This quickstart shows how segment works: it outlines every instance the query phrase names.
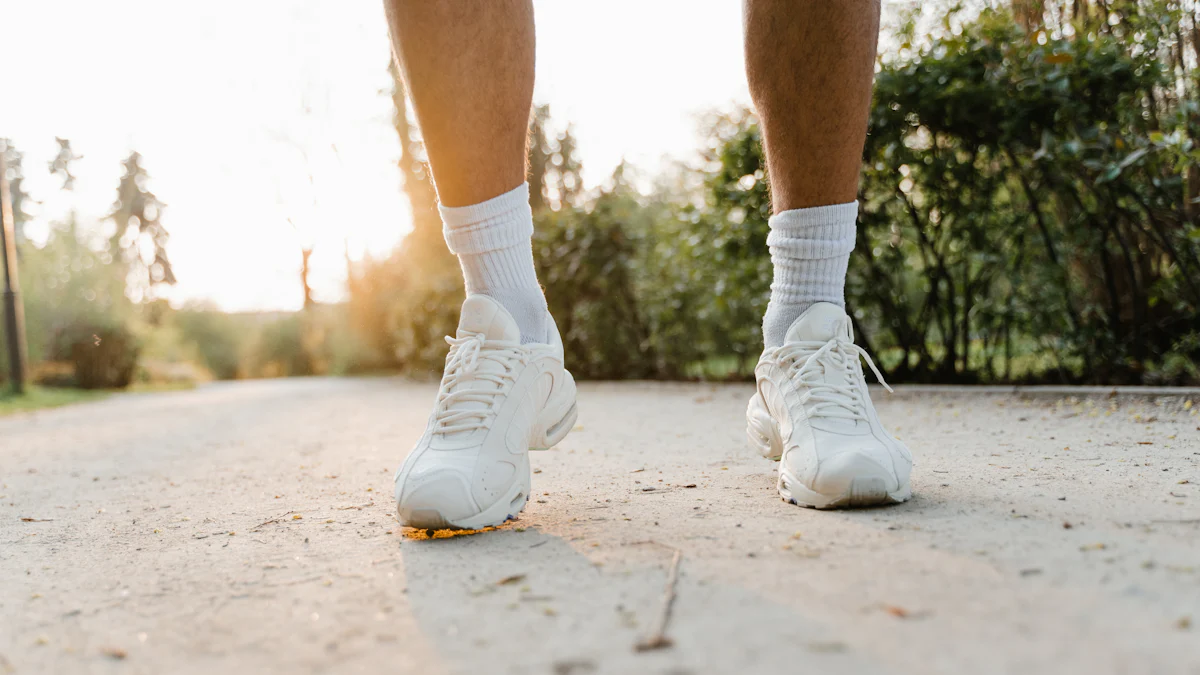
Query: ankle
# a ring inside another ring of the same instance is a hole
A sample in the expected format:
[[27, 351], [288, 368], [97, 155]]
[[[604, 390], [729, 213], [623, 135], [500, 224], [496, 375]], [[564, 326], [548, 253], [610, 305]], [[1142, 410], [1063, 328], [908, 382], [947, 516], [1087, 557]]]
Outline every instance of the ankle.
[[804, 311], [817, 302], [828, 302], [844, 307], [844, 286], [849, 257], [855, 242], [855, 226], [858, 202], [791, 210], [778, 213], [769, 220], [770, 231], [768, 241], [774, 273], [769, 304], [763, 322], [764, 345], [768, 348], [782, 345], [789, 327]]
[[512, 316], [519, 328], [522, 342], [544, 342], [547, 338], [546, 300], [537, 279], [532, 252], [532, 215], [528, 200], [528, 184], [523, 184], [515, 189], [481, 203], [463, 207], [439, 207], [444, 223], [444, 234], [450, 250], [457, 255], [462, 268], [468, 294], [484, 294], [496, 299]]

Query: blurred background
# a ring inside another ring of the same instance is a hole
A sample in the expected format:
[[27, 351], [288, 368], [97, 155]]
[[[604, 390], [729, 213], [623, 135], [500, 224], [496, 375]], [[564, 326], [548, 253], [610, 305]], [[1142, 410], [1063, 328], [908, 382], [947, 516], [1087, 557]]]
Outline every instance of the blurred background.
[[[211, 379], [378, 373], [438, 374], [463, 295], [458, 265], [445, 249], [419, 132], [393, 68], [379, 2], [214, 2], [196, 6], [125, 0], [111, 3], [5, 3], [4, 69], [0, 136], [11, 200], [32, 396], [61, 401], [102, 389], [187, 387]], [[998, 0], [952, 3], [887, 0], [863, 178], [858, 246], [851, 262], [846, 295], [859, 338], [892, 382], [964, 383], [1200, 384], [1200, 154], [1190, 137], [1200, 130], [1200, 6], [1193, 0]], [[657, 2], [560, 3], [537, 1], [538, 67], [529, 156], [538, 271], [566, 345], [569, 368], [580, 378], [751, 379], [771, 275], [766, 239], [769, 199], [759, 133], [744, 83], [739, 4], [728, 0]]]

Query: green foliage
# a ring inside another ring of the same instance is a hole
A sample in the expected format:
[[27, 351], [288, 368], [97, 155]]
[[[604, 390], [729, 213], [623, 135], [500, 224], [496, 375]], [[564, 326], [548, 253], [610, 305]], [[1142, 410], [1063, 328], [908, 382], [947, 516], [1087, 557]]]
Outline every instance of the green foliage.
[[349, 319], [358, 337], [357, 342], [367, 361], [382, 367], [400, 369], [413, 374], [431, 374], [440, 372], [447, 348], [443, 338], [454, 332], [463, 293], [458, 264], [442, 242], [440, 217], [437, 211], [437, 197], [429, 170], [424, 161], [424, 149], [417, 129], [408, 116], [404, 86], [392, 63], [388, 63], [394, 85], [392, 96], [395, 110], [393, 121], [401, 146], [400, 165], [404, 191], [409, 200], [413, 216], [413, 229], [390, 256], [382, 260], [367, 259], [356, 266], [349, 280]]
[[[43, 361], [71, 363], [88, 369], [88, 373], [75, 373], [75, 379], [94, 381], [93, 377], [99, 370], [84, 356], [76, 360], [76, 345], [92, 340], [92, 334], [113, 332], [122, 335], [129, 332], [124, 328], [135, 317], [135, 308], [125, 295], [124, 267], [115, 261], [96, 234], [82, 229], [73, 216], [66, 223], [53, 228], [45, 245], [39, 248], [26, 240], [21, 247], [21, 282], [25, 307], [30, 362], [35, 364]], [[122, 363], [114, 364], [116, 372], [123, 371], [128, 354], [119, 349], [110, 352], [107, 347], [92, 355], [109, 354], [120, 357]]]
[[[750, 113], [740, 109], [729, 114], [711, 114], [705, 124], [706, 143], [703, 154], [703, 174], [696, 178], [702, 187], [697, 205], [688, 204], [676, 210], [678, 223], [671, 223], [659, 237], [662, 265], [671, 267], [677, 275], [673, 285], [681, 293], [686, 288], [694, 289], [685, 307], [653, 307], [654, 312], [668, 312], [656, 325], [680, 324], [679, 340], [690, 340], [697, 352], [673, 367], [676, 372], [713, 376], [744, 376], [751, 372], [762, 346], [761, 321], [768, 299], [772, 270], [766, 244], [767, 222], [771, 212], [760, 132]], [[733, 362], [713, 372], [712, 363]]]
[[305, 342], [306, 336], [304, 316], [300, 314], [289, 314], [263, 325], [251, 349], [253, 363], [257, 365], [251, 374], [255, 376], [276, 377], [314, 375], [315, 367], [313, 356], [307, 348]]
[[[26, 317], [29, 354], [36, 378], [88, 388], [122, 388], [128, 385], [137, 371], [137, 359], [143, 344], [140, 332], [156, 323], [158, 308], [131, 300], [131, 294], [143, 299], [149, 286], [160, 281], [173, 281], [165, 255], [166, 234], [158, 220], [163, 205], [145, 188], [146, 176], [136, 152], [127, 159], [112, 217], [118, 224], [117, 234], [107, 239], [100, 224], [82, 225], [73, 211], [63, 223], [52, 223], [47, 241], [39, 246], [24, 238], [19, 240], [20, 278]], [[73, 188], [72, 162], [78, 159], [68, 140], [59, 138], [59, 152], [48, 168], [62, 179], [65, 190]], [[137, 239], [146, 235], [153, 240], [155, 261], [146, 266], [137, 254]]]
[[588, 209], [568, 209], [541, 212], [535, 219], [535, 258], [539, 264], [539, 278], [546, 287], [548, 303], [558, 325], [572, 372], [580, 378], [615, 379], [655, 375], [655, 361], [649, 339], [649, 329], [640, 313], [635, 287], [636, 243], [630, 237], [629, 224], [642, 216], [642, 209], [633, 192], [627, 186], [619, 185], [612, 190], [602, 193]]
[[239, 321], [239, 317], [211, 309], [194, 308], [175, 312], [173, 319], [184, 341], [190, 344], [196, 351], [199, 362], [218, 380], [238, 378], [246, 332], [245, 320]]
[[1156, 35], [1145, 32], [1136, 47], [1117, 35], [1031, 40], [1004, 13], [986, 12], [955, 36], [951, 31], [912, 58], [887, 65], [879, 74], [865, 159], [858, 255], [852, 263], [849, 294], [877, 349], [897, 349], [895, 378], [931, 381], [1029, 378], [1014, 367], [1021, 335], [1033, 338], [1032, 350], [1051, 356], [1057, 366], [1039, 376], [1069, 381], [1136, 382], [1158, 379], [1153, 369], [1176, 351], [1177, 336], [1200, 325], [1200, 238], [1184, 196], [1184, 175], [1161, 130], [1187, 124], [1180, 111], [1152, 103], [1170, 81], [1157, 58]]
[[[1019, 19], [992, 9], [975, 16], [952, 10], [932, 33], [918, 37], [914, 21], [900, 31], [901, 51], [880, 65], [864, 158], [858, 243], [847, 281], [847, 299], [861, 344], [876, 354], [892, 381], [1178, 383], [1200, 381], [1200, 237], [1195, 204], [1200, 203], [1200, 151], [1193, 142], [1200, 119], [1193, 67], [1183, 54], [1177, 3], [1150, 1], [1117, 5], [1023, 5]], [[569, 365], [579, 377], [748, 377], [761, 346], [760, 325], [772, 274], [766, 243], [770, 198], [758, 124], [746, 110], [709, 117], [701, 166], [664, 177], [649, 195], [629, 187], [621, 167], [609, 186], [586, 198], [568, 187], [580, 184], [570, 131], [554, 136], [548, 108], [538, 107], [531, 122], [530, 167], [538, 272], [563, 335]], [[443, 352], [439, 336], [452, 331], [461, 294], [456, 267], [447, 262], [435, 224], [419, 226], [393, 258], [363, 266], [353, 292], [366, 338], [401, 367], [436, 370]], [[411, 161], [418, 205], [432, 211], [427, 173]]]

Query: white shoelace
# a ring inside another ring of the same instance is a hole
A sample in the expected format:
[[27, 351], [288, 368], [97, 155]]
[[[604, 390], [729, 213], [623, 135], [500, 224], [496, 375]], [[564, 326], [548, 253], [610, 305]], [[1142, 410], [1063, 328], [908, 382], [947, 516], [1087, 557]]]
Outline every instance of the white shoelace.
[[[889, 392], [893, 391], [867, 352], [848, 340], [835, 338], [826, 342], [812, 341], [801, 341], [786, 344], [778, 350], [776, 355], [790, 377], [809, 390], [802, 400], [803, 405], [813, 404], [807, 413], [812, 417], [828, 417], [855, 421], [867, 419], [863, 398], [857, 384], [863, 376], [859, 361], [860, 357], [866, 361], [882, 386]], [[849, 384], [828, 383], [819, 380], [823, 373], [841, 369], [846, 373]]]
[[[529, 352], [516, 341], [486, 340], [482, 334], [473, 334], [461, 338], [446, 336], [446, 341], [451, 346], [435, 407], [435, 433], [446, 434], [475, 430], [486, 426], [486, 422], [493, 412], [496, 398], [507, 393], [510, 384], [514, 381], [515, 365], [527, 363]], [[479, 360], [489, 360], [502, 365], [503, 372], [479, 371]], [[466, 386], [473, 381], [494, 382], [496, 389], [477, 389]], [[461, 403], [482, 403], [486, 407], [462, 406]]]

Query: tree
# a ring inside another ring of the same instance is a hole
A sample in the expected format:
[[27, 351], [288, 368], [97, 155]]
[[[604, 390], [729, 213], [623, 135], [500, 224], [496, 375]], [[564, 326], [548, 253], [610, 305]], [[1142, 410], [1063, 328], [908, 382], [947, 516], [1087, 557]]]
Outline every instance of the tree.
[[24, 209], [24, 203], [31, 200], [23, 188], [23, 181], [24, 177], [22, 163], [23, 153], [19, 152], [9, 139], [0, 137], [0, 153], [4, 153], [7, 167], [15, 236], [15, 240], [20, 254], [25, 236], [23, 226], [29, 220], [29, 215]]
[[75, 177], [71, 172], [71, 163], [83, 157], [75, 154], [68, 139], [56, 137], [59, 149], [54, 159], [48, 163], [50, 173], [63, 179], [62, 190], [73, 190]]
[[409, 118], [405, 85], [394, 63], [389, 61], [389, 72], [392, 77], [393, 124], [401, 145], [401, 156], [398, 161], [401, 172], [402, 187], [410, 203], [413, 223], [413, 233], [405, 239], [405, 244], [416, 248], [445, 262], [449, 256], [442, 239], [437, 195], [421, 137], [417, 128]]
[[166, 250], [169, 234], [160, 221], [165, 204], [147, 187], [149, 176], [142, 164], [142, 156], [134, 150], [123, 163], [125, 169], [117, 188], [118, 195], [109, 217], [118, 226], [110, 241], [111, 250], [118, 252], [129, 268], [129, 292], [134, 301], [140, 301], [150, 295], [154, 286], [159, 283], [174, 284], [176, 280]]
[[535, 213], [545, 210], [557, 211], [563, 208], [581, 205], [583, 196], [582, 166], [577, 150], [575, 137], [570, 124], [560, 134], [553, 134], [550, 128], [551, 113], [548, 104], [535, 106], [531, 115], [527, 160], [531, 207]]
[[368, 258], [356, 265], [349, 279], [351, 320], [363, 342], [376, 353], [382, 364], [419, 373], [437, 371], [447, 351], [443, 336], [454, 332], [463, 286], [456, 259], [450, 254], [443, 241], [437, 197], [419, 131], [409, 116], [405, 86], [394, 64], [388, 63], [393, 85], [389, 94], [394, 106], [393, 123], [400, 145], [398, 163], [403, 190], [410, 204], [412, 229], [389, 255], [381, 260]]

